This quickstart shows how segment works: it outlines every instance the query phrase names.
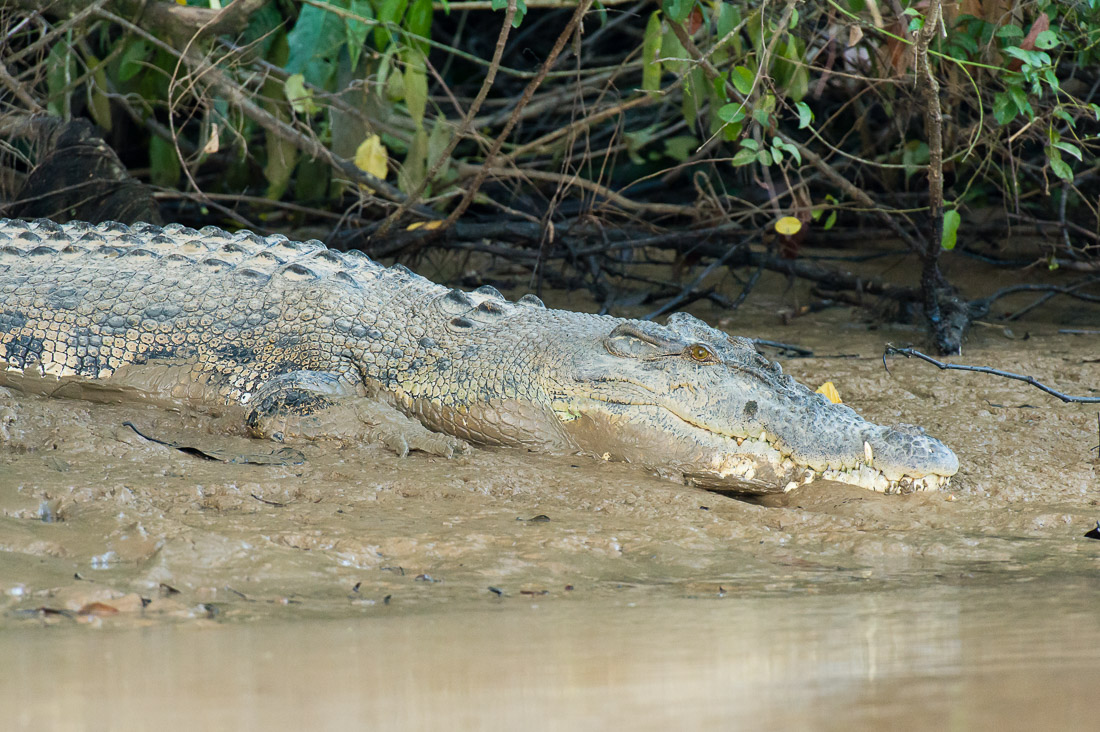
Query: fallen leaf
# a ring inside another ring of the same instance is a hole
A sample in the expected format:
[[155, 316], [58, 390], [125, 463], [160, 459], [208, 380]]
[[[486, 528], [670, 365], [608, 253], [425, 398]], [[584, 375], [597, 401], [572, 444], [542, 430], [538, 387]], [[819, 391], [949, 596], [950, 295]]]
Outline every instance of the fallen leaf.
[[833, 382], [829, 381], [821, 385], [816, 391], [816, 393], [822, 394], [831, 402], [835, 404], [841, 404], [842, 401], [838, 391]]

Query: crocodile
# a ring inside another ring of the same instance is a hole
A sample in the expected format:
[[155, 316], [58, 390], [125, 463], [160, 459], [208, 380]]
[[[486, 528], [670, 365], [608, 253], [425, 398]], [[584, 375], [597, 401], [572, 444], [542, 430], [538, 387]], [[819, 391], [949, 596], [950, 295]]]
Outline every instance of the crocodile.
[[511, 302], [489, 285], [468, 292], [439, 285], [398, 264], [387, 268], [359, 252], [331, 250], [321, 243], [206, 227], [34, 222], [0, 219], [0, 384], [33, 393], [90, 398], [90, 392], [130, 391], [153, 401], [237, 411], [248, 434], [276, 440], [332, 438], [381, 441], [403, 455], [411, 449], [450, 456], [476, 445], [507, 446], [625, 461], [704, 487], [751, 493], [782, 492], [820, 478], [888, 493], [943, 488], [958, 468], [957, 456], [943, 444], [913, 425], [879, 426], [801, 385], [757, 351], [751, 340], [728, 335], [685, 313], [672, 314], [665, 324], [547, 308], [532, 294]]

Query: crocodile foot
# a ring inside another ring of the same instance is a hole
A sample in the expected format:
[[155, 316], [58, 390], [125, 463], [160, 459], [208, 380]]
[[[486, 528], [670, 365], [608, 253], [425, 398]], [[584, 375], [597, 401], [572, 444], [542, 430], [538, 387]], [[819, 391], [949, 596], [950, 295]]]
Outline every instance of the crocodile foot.
[[250, 398], [246, 424], [252, 435], [281, 442], [287, 439], [338, 439], [348, 442], [379, 442], [403, 457], [413, 450], [449, 458], [467, 451], [470, 445], [457, 437], [430, 431], [418, 421], [405, 415], [389, 404], [355, 394], [335, 374], [313, 371], [296, 371], [276, 377], [259, 388]]

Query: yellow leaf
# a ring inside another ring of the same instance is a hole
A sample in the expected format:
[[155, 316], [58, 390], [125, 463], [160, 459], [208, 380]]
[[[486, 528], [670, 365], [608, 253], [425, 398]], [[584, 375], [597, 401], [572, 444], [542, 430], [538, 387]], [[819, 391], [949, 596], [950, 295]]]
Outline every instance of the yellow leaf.
[[354, 161], [358, 168], [382, 180], [386, 178], [388, 166], [388, 159], [387, 150], [376, 133], [369, 136], [358, 146]]
[[412, 231], [423, 227], [426, 230], [433, 230], [438, 229], [445, 223], [441, 220], [434, 220], [426, 222], [421, 221], [415, 222], [407, 226], [407, 231]]
[[802, 227], [801, 221], [796, 218], [787, 216], [780, 219], [776, 222], [775, 227], [776, 231], [783, 235], [792, 235], [798, 232]]
[[310, 115], [315, 114], [320, 111], [320, 107], [314, 102], [312, 89], [306, 88], [303, 74], [299, 73], [288, 77], [284, 84], [284, 94], [295, 112]]
[[816, 390], [817, 393], [822, 394], [831, 402], [835, 404], [841, 404], [842, 402], [840, 395], [834, 384], [830, 381], [823, 384]]

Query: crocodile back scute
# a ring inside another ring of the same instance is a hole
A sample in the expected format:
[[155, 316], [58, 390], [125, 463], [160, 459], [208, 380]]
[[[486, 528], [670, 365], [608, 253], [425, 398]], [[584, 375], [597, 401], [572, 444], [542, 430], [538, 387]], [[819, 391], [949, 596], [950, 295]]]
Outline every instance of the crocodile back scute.
[[370, 279], [388, 269], [359, 253], [342, 253], [326, 248], [319, 240], [293, 241], [280, 234], [263, 237], [249, 231], [233, 234], [211, 225], [198, 230], [177, 224], [162, 227], [141, 223], [130, 226], [113, 221], [95, 225], [79, 222], [61, 225], [48, 220], [25, 221], [0, 219], [0, 267], [11, 263], [13, 257], [55, 257], [61, 261], [75, 261], [87, 257], [129, 257], [146, 261], [165, 259], [164, 265], [206, 263], [209, 267], [227, 269], [240, 268], [269, 277], [286, 272], [290, 278], [326, 278], [342, 272], [354, 278], [363, 277]]
[[318, 241], [295, 242], [282, 235], [260, 236], [252, 232], [230, 233], [212, 226], [197, 230], [176, 224], [170, 226], [33, 222], [0, 219], [0, 372], [35, 373], [58, 378], [111, 379], [124, 367], [188, 363], [180, 384], [200, 401], [247, 401], [249, 393], [267, 378], [301, 368], [349, 374], [364, 350], [376, 346], [370, 336], [385, 331], [394, 341], [398, 353], [410, 350], [399, 343], [408, 338], [382, 323], [387, 313], [442, 288], [402, 267], [385, 268], [361, 254], [332, 251]]

